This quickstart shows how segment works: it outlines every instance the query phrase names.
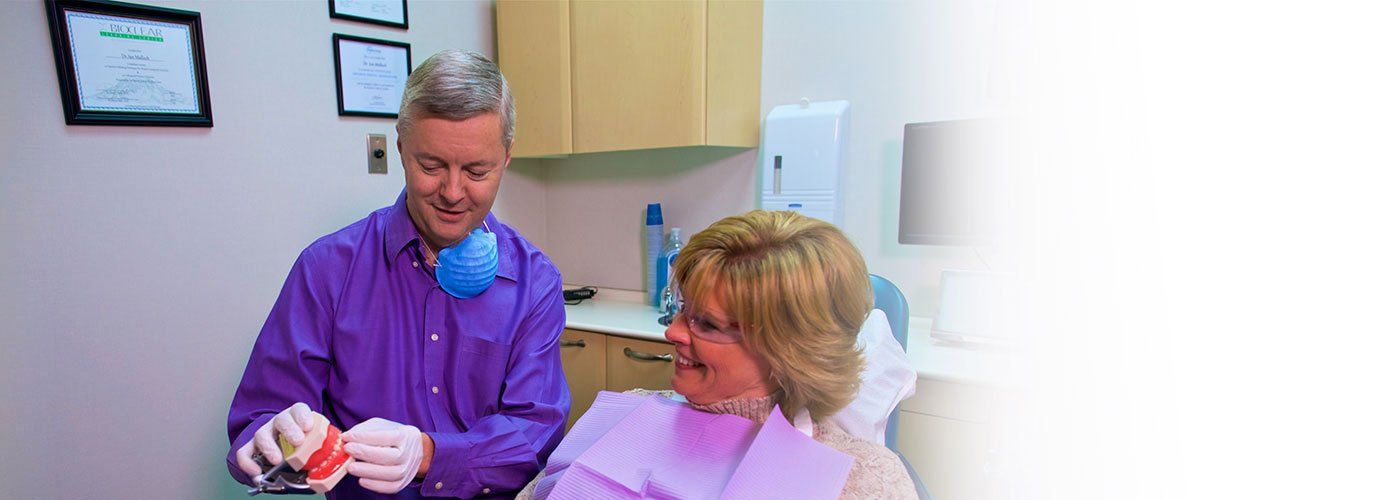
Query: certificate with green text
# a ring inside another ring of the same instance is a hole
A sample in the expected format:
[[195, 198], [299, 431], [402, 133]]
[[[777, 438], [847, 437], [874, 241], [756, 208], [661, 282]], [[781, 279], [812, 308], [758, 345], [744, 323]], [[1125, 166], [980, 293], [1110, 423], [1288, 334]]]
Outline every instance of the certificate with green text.
[[194, 114], [199, 112], [189, 29], [184, 25], [98, 15], [79, 12], [67, 12], [69, 34], [72, 44], [80, 110], [121, 111], [135, 111]]
[[199, 13], [101, 0], [46, 0], [67, 121], [71, 125], [149, 125], [212, 126]]

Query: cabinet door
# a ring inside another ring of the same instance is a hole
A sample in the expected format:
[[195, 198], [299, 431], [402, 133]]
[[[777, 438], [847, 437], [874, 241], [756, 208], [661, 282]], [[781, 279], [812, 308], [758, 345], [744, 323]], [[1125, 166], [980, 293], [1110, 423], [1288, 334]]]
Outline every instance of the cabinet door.
[[656, 148], [704, 144], [706, 1], [628, 1], [575, 1], [571, 3], [573, 50], [573, 148], [576, 153]]
[[565, 0], [515, 0], [498, 2], [496, 8], [498, 62], [512, 92], [517, 111], [513, 156], [529, 157], [562, 155], [572, 153], [572, 116], [569, 2]]
[[606, 368], [606, 386], [608, 390], [620, 392], [636, 388], [655, 390], [671, 389], [671, 377], [674, 371], [674, 345], [667, 343], [653, 342], [620, 337], [607, 336]]
[[756, 1], [710, 0], [707, 4], [705, 144], [719, 146], [754, 147], [758, 146], [760, 117], [760, 95], [763, 3]]
[[918, 473], [932, 497], [938, 499], [978, 500], [991, 498], [996, 492], [992, 487], [989, 475], [996, 465], [989, 424], [968, 422], [901, 410], [898, 434], [898, 448]]
[[606, 336], [597, 333], [566, 329], [561, 334], [560, 347], [562, 362], [571, 395], [571, 407], [566, 426], [566, 432], [573, 424], [590, 406], [599, 391], [605, 390], [606, 385], [605, 354], [606, 346]]

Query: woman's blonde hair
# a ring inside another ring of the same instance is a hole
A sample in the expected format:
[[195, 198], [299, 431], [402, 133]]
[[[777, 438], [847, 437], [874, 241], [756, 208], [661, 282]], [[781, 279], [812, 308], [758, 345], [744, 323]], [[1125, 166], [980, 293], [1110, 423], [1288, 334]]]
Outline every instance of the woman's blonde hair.
[[815, 420], [829, 416], [850, 403], [859, 387], [864, 360], [856, 343], [858, 331], [872, 307], [873, 299], [865, 262], [853, 244], [834, 225], [789, 211], [754, 211], [742, 215], [725, 218], [694, 235], [680, 252], [674, 266], [674, 279], [687, 302], [702, 304], [721, 289], [728, 302], [720, 305], [741, 327], [744, 345], [771, 365], [771, 376], [778, 387], [777, 401], [790, 421], [801, 408], [806, 408]]

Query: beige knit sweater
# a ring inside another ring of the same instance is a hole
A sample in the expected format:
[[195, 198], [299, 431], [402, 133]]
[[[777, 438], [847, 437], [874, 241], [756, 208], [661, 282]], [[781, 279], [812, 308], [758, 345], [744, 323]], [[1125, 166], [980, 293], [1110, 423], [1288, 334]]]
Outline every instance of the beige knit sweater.
[[[826, 422], [816, 422], [813, 431], [813, 439], [841, 452], [851, 455], [855, 459], [840, 497], [844, 500], [863, 499], [916, 499], [917, 495], [912, 481], [899, 458], [887, 448], [857, 438]], [[774, 409], [775, 403], [773, 396], [727, 400], [705, 405], [692, 405], [695, 409], [712, 413], [737, 415], [762, 424]], [[531, 500], [537, 483], [544, 476], [542, 471], [522, 490], [515, 500]], [[672, 391], [652, 391], [633, 389], [628, 394], [656, 394], [666, 397], [672, 396]]]

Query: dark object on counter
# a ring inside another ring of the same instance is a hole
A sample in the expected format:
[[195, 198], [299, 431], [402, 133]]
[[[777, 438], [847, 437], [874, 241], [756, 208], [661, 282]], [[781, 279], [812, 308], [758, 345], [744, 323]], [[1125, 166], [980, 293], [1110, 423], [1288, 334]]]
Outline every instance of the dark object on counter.
[[564, 300], [567, 305], [578, 305], [583, 301], [594, 297], [598, 291], [597, 287], [591, 286], [586, 286], [581, 288], [563, 290], [563, 294]]

